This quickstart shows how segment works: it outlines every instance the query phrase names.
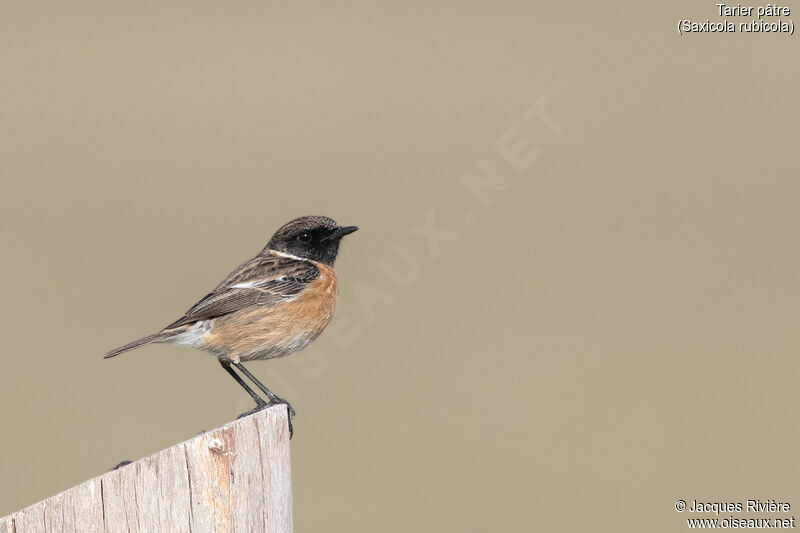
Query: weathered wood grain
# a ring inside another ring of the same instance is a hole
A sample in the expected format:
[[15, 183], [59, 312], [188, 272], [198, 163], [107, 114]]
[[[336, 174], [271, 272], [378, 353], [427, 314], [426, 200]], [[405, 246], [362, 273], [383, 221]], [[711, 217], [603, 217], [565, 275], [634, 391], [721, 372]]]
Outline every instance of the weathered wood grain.
[[279, 531], [281, 524], [292, 524], [291, 472], [288, 423], [284, 423], [288, 417], [287, 413], [277, 410], [272, 410], [263, 417], [256, 418], [262, 460], [261, 464], [263, 473], [265, 502], [264, 507], [267, 511], [268, 531]]
[[63, 493], [51, 498], [44, 503], [44, 515], [45, 527], [47, 531], [63, 531], [63, 502], [64, 496]]
[[14, 522], [12, 516], [7, 516], [0, 519], [0, 533], [14, 533]]
[[[63, 532], [82, 531], [88, 533], [100, 533], [104, 532], [101, 478], [94, 478], [64, 492], [63, 508], [64, 524]], [[29, 530], [23, 530], [18, 527], [16, 533], [23, 533]], [[50, 500], [44, 500], [45, 504]], [[37, 533], [37, 530], [31, 530]]]
[[36, 533], [199, 532], [215, 532], [219, 531], [286, 533], [292, 532], [292, 508], [288, 425], [286, 406], [275, 406], [204, 434], [81, 484], [55, 496], [0, 519], [0, 533]]
[[10, 515], [5, 517], [0, 518], [0, 533], [14, 533], [14, 523], [13, 516]]
[[135, 485], [136, 468], [129, 465], [110, 472], [101, 478], [103, 497], [103, 509], [105, 520], [105, 528], [108, 533], [126, 533], [140, 530], [138, 520]]
[[44, 510], [46, 505], [46, 501], [36, 505], [32, 506], [22, 510], [14, 516], [14, 521], [16, 532], [35, 531], [47, 531], [44, 518]]

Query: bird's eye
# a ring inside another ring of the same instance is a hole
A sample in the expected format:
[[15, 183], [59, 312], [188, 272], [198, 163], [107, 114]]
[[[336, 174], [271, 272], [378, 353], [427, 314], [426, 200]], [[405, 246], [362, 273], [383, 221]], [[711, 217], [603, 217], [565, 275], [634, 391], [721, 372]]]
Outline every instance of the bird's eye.
[[298, 237], [299, 241], [305, 243], [306, 243], [310, 242], [312, 238], [311, 234], [307, 232], [302, 232]]

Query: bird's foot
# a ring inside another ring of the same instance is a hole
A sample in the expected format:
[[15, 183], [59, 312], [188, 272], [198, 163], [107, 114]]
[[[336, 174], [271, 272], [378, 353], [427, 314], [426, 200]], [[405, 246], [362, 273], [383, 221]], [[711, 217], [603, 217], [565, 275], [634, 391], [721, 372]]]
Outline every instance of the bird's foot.
[[256, 405], [253, 409], [247, 411], [237, 416], [237, 420], [249, 416], [266, 408], [270, 406], [270, 404], [262, 401]]
[[287, 401], [281, 398], [277, 397], [269, 405], [278, 405], [283, 404], [287, 406], [289, 421], [295, 417], [295, 411], [292, 407]]
[[290, 441], [293, 435], [293, 427], [292, 420], [295, 415], [295, 411], [288, 402], [276, 397], [276, 401], [272, 401], [268, 403], [263, 401], [258, 404], [252, 409], [241, 414], [237, 418], [236, 420], [249, 416], [266, 408], [276, 405], [286, 405], [288, 413], [287, 421], [288, 423], [289, 435]]

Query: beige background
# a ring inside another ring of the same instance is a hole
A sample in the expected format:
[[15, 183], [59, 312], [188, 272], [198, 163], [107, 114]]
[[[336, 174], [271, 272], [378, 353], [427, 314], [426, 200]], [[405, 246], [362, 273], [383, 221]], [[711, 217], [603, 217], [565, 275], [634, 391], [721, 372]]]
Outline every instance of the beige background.
[[[774, 498], [800, 508], [797, 413], [800, 190], [798, 150], [800, 36], [727, 34], [677, 35], [678, 18], [715, 19], [715, 2], [624, 3], [414, 5], [248, 2], [51, 3], [0, 2], [0, 299], [0, 516], [102, 472], [122, 459], [141, 457], [227, 421], [249, 407], [248, 399], [208, 355], [178, 347], [154, 346], [103, 362], [104, 351], [169, 323], [266, 242], [278, 225], [300, 214], [325, 214], [363, 229], [345, 241], [337, 266], [343, 292], [335, 325], [305, 354], [250, 367], [297, 407], [293, 460], [296, 531], [684, 531], [686, 514], [675, 513], [674, 500], [736, 501]], [[485, 207], [458, 180], [485, 159], [508, 183]], [[497, 152], [493, 143], [512, 127], [542, 154], [519, 174]], [[426, 239], [408, 230], [423, 225], [429, 208], [438, 226], [459, 233], [432, 258]], [[521, 114], [542, 97], [563, 134]], [[399, 287], [384, 271], [405, 269], [393, 245], [418, 267]], [[375, 302], [361, 301], [368, 287]]]

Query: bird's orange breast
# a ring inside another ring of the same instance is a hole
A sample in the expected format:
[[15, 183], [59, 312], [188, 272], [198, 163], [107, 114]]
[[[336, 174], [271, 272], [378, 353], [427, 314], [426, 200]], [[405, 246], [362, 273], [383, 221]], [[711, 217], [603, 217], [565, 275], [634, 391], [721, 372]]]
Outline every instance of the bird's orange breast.
[[212, 326], [203, 339], [205, 349], [211, 351], [221, 357], [235, 362], [280, 357], [303, 348], [321, 333], [331, 320], [335, 309], [338, 293], [337, 279], [333, 269], [323, 264], [315, 263], [320, 272], [320, 276], [313, 281], [294, 299], [283, 301], [271, 306], [252, 306], [222, 317], [215, 318]]

